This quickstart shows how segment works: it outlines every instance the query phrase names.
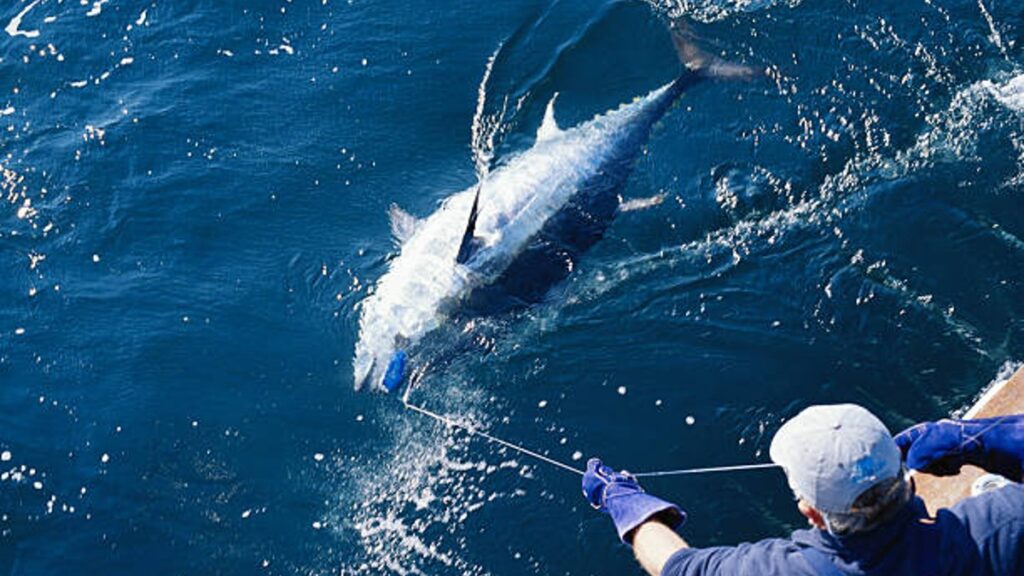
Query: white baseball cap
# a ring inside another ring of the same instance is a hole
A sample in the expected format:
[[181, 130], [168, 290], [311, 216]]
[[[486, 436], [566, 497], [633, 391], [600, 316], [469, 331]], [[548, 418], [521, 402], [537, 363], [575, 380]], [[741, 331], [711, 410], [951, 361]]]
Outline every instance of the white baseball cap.
[[852, 404], [811, 406], [783, 425], [776, 434], [770, 446], [770, 456], [773, 462], [783, 467], [792, 490], [819, 511], [834, 513], [849, 512], [855, 500], [868, 489], [901, 473], [901, 453], [884, 424], [865, 408]]

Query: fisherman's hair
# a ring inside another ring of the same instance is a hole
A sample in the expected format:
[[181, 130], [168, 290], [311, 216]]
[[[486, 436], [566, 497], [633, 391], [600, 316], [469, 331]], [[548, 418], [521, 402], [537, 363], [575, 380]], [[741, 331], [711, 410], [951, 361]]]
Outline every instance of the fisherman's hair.
[[906, 472], [902, 469], [896, 477], [882, 481], [865, 491], [856, 499], [848, 512], [838, 513], [821, 513], [829, 532], [836, 536], [843, 536], [870, 531], [894, 517], [914, 495], [913, 484], [907, 478]]

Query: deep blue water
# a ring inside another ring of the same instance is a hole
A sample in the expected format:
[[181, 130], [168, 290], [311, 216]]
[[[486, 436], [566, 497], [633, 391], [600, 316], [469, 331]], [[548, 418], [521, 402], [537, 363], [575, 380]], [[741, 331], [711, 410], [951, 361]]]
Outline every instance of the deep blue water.
[[[476, 180], [469, 132], [485, 62], [503, 44], [487, 93], [488, 111], [519, 103], [500, 130], [497, 162], [530, 145], [548, 100], [557, 90], [559, 123], [570, 126], [665, 83], [678, 71], [657, 10], [641, 2], [522, 0], [503, 2], [176, 1], [171, 2], [12, 0], [0, 8], [0, 25], [28, 9], [0, 41], [0, 574], [623, 574], [637, 571], [607, 522], [580, 499], [578, 477], [466, 438], [404, 411], [394, 398], [352, 391], [351, 365], [360, 301], [396, 254], [385, 211], [393, 201], [421, 217]], [[540, 306], [481, 319], [470, 329], [477, 342], [422, 377], [413, 399], [565, 461], [594, 454], [634, 470], [762, 461], [779, 421], [812, 402], [855, 401], [879, 413], [893, 429], [962, 408], [996, 375], [1024, 359], [1024, 88], [1024, 9], [1009, 0], [715, 2], [687, 2], [706, 47], [769, 72], [766, 81], [698, 85], [661, 121], [622, 196], [627, 200], [665, 195], [662, 204], [621, 214], [604, 237]], [[691, 515], [683, 534], [697, 546], [779, 535], [802, 524], [780, 472], [764, 471], [647, 481], [647, 489], [679, 502]], [[463, 325], [440, 331], [423, 353], [443, 349]]]

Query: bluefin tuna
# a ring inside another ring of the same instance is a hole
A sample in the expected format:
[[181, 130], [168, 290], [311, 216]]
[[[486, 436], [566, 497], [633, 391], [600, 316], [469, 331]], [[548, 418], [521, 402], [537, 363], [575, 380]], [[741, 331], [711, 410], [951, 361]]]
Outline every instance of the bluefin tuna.
[[[554, 240], [565, 257], [572, 260], [598, 240], [616, 214], [620, 193], [654, 126], [688, 88], [710, 77], [748, 78], [754, 73], [747, 67], [730, 64], [705, 54], [689, 43], [683, 28], [673, 25], [673, 40], [683, 65], [683, 72], [674, 80], [633, 101], [569, 129], [559, 128], [555, 116], [556, 96], [550, 100], [533, 146], [515, 155], [475, 186], [448, 197], [434, 213], [420, 221], [395, 206], [391, 207], [391, 230], [400, 244], [400, 252], [360, 306], [359, 333], [353, 366], [356, 390], [367, 384], [390, 391], [402, 380], [407, 349], [443, 324], [474, 292], [494, 285], [525, 259], [536, 258], [536, 247]], [[542, 290], [551, 278], [540, 281]]]

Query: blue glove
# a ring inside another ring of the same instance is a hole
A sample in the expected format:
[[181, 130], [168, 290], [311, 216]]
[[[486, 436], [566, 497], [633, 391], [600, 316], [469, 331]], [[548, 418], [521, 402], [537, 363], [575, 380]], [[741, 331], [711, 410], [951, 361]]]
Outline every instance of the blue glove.
[[1021, 481], [1024, 458], [1024, 415], [1011, 415], [1002, 417], [959, 421], [950, 420], [922, 423], [901, 432], [894, 439], [901, 450], [909, 468], [939, 476], [956, 475], [964, 464], [974, 465], [1017, 482]]
[[594, 508], [610, 515], [621, 540], [630, 545], [632, 538], [632, 531], [657, 514], [658, 520], [675, 529], [685, 521], [686, 515], [678, 506], [645, 493], [635, 478], [627, 472], [617, 472], [606, 466], [598, 458], [593, 458], [588, 461], [587, 470], [582, 481], [583, 495]]

